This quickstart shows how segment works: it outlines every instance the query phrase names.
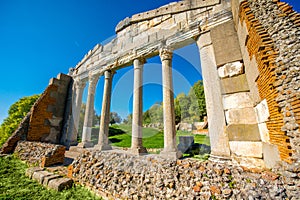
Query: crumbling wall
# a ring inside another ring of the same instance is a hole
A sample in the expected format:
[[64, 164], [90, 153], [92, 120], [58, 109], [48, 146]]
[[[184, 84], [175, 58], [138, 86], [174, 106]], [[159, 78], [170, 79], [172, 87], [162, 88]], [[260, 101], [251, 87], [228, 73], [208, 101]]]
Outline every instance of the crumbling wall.
[[33, 165], [37, 165], [43, 168], [43, 167], [47, 167], [56, 164], [61, 164], [64, 162], [65, 146], [52, 144], [37, 142], [20, 141], [15, 149], [15, 152], [18, 157], [22, 160], [27, 162], [28, 164]]
[[[300, 34], [299, 29], [300, 19], [300, 15], [293, 11], [291, 7], [284, 3], [276, 0], [272, 1], [264, 0], [248, 0], [240, 3], [239, 5], [238, 1], [232, 1], [235, 24], [238, 34], [244, 60], [248, 82], [251, 83], [253, 99], [255, 99], [256, 106], [255, 108], [259, 125], [259, 129], [263, 144], [263, 157], [267, 166], [274, 166], [278, 160], [282, 160], [288, 163], [295, 163], [299, 158], [299, 130], [300, 94], [299, 90], [300, 86], [299, 61], [299, 51], [300, 43], [299, 38]], [[259, 96], [256, 95], [256, 89]]]
[[63, 120], [64, 116], [66, 100], [68, 95], [69, 84], [72, 78], [63, 74], [59, 74], [57, 78], [51, 79], [49, 85], [45, 91], [39, 99], [34, 105], [32, 109], [32, 114], [30, 119], [30, 123], [27, 136], [27, 141], [37, 141], [53, 143], [59, 143], [60, 141]]
[[12, 153], [20, 140], [37, 141], [43, 142], [54, 143], [58, 144], [60, 141], [63, 124], [66, 102], [68, 95], [69, 90], [69, 85], [72, 79], [69, 75], [60, 74], [55, 78], [51, 79], [49, 84], [39, 99], [35, 103], [28, 114], [24, 118], [17, 129], [1, 148], [0, 153], [7, 154]]
[[18, 128], [15, 131], [8, 139], [3, 145], [1, 149], [0, 150], [0, 154], [7, 154], [12, 153], [17, 145], [18, 141], [22, 140], [26, 140], [29, 124], [30, 119], [31, 115], [31, 112], [29, 112], [23, 119], [20, 124]]

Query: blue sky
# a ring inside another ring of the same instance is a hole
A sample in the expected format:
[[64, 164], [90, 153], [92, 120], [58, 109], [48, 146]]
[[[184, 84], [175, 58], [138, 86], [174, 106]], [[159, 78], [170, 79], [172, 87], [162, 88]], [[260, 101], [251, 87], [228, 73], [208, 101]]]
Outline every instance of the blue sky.
[[[0, 80], [0, 124], [6, 116], [9, 106], [22, 97], [42, 93], [48, 84], [50, 78], [54, 77], [60, 72], [67, 73], [69, 68], [75, 66], [89, 50], [97, 44], [113, 36], [115, 27], [118, 22], [128, 16], [164, 5], [173, 0], [124, 0], [112, 1], [90, 0], [43, 0], [0, 0], [0, 50], [1, 72], [2, 76]], [[190, 46], [185, 49], [181, 49], [175, 52], [174, 65], [174, 81], [175, 93], [187, 92], [190, 85], [201, 78], [198, 53], [195, 46]], [[115, 76], [112, 104], [112, 111], [117, 111], [123, 116], [131, 111], [130, 93], [132, 86], [132, 67], [120, 70]], [[146, 83], [144, 93], [144, 110], [155, 102], [161, 101], [161, 96], [159, 58], [149, 59], [144, 72]], [[100, 79], [98, 86], [95, 107], [98, 113], [100, 113], [102, 97], [103, 79]], [[300, 10], [298, 0], [289, 0], [296, 10]]]

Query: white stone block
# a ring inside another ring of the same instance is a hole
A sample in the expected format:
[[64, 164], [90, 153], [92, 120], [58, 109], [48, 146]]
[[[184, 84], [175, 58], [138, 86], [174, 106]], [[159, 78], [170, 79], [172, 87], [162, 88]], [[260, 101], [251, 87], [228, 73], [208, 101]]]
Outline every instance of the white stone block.
[[269, 131], [267, 127], [266, 123], [259, 123], [258, 125], [259, 131], [261, 138], [262, 141], [266, 143], [270, 143], [269, 132]]
[[258, 123], [262, 123], [268, 121], [270, 116], [268, 108], [268, 105], [266, 99], [265, 99], [259, 103], [255, 108], [256, 115]]
[[223, 102], [224, 110], [234, 109], [239, 108], [253, 107], [253, 103], [249, 92], [239, 92], [241, 93], [236, 93], [227, 95], [223, 95]]
[[238, 156], [249, 157], [262, 158], [262, 142], [254, 142], [236, 141], [233, 141], [229, 142], [230, 149], [232, 153]]
[[225, 111], [225, 113], [227, 124], [253, 124], [257, 123], [256, 116], [254, 109], [255, 108], [243, 108], [239, 109], [232, 109]]
[[179, 13], [174, 15], [174, 19], [176, 23], [183, 21], [187, 21], [187, 17], [186, 12], [182, 12], [184, 13]]
[[220, 78], [224, 78], [236, 76], [244, 73], [244, 64], [239, 61], [236, 62], [228, 63], [218, 68], [218, 73]]
[[142, 32], [149, 28], [149, 22], [147, 21], [143, 22], [140, 22], [138, 25], [139, 32]]

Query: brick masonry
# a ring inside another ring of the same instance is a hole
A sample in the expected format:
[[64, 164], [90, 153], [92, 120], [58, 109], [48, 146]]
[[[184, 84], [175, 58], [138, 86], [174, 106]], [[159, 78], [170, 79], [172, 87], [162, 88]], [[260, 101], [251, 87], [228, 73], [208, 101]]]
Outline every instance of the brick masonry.
[[59, 74], [57, 78], [51, 79], [49, 85], [46, 89], [42, 95], [34, 105], [32, 109], [32, 114], [30, 119], [30, 123], [27, 136], [27, 141], [39, 141], [53, 143], [60, 143], [61, 132], [63, 125], [63, 121], [66, 101], [68, 93], [69, 85], [72, 77], [63, 74]]
[[241, 23], [245, 22], [248, 33], [246, 40], [246, 46], [250, 57], [255, 59], [258, 67], [259, 75], [256, 82], [261, 100], [266, 99], [270, 116], [266, 124], [269, 131], [270, 143], [277, 146], [282, 160], [291, 163], [299, 159], [299, 131], [298, 129], [299, 125], [299, 111], [300, 95], [297, 89], [299, 81], [299, 57], [294, 55], [299, 55], [299, 33], [300, 15], [294, 11], [291, 7], [284, 3], [276, 0], [270, 1], [262, 0], [254, 1], [250, 0], [241, 2], [239, 15]]

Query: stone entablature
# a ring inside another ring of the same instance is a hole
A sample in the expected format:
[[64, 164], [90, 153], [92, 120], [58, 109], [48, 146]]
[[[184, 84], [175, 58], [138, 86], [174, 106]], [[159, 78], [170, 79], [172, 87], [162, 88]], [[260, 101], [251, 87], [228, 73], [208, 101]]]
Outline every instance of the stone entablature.
[[110, 42], [104, 45], [98, 44], [91, 50], [88, 53], [78, 64], [73, 72], [73, 76], [82, 79], [87, 79], [90, 72], [94, 74], [101, 74], [106, 70], [113, 70], [132, 65], [134, 59], [142, 57], [149, 58], [159, 54], [159, 49], [166, 46], [172, 49], [177, 49], [195, 42], [194, 38], [199, 36], [203, 32], [208, 31], [215, 26], [231, 19], [232, 15], [230, 11], [230, 3], [223, 2], [218, 5], [214, 5], [219, 1], [212, 1], [214, 4], [208, 4], [204, 7], [203, 5], [199, 8], [174, 14], [169, 14], [153, 18], [149, 21], [139, 22], [132, 24], [116, 34], [118, 35]]
[[187, 0], [182, 0], [184, 1], [174, 2], [168, 4], [156, 9], [141, 13], [133, 15], [132, 17], [128, 17], [121, 21], [116, 27], [116, 33], [120, 32], [121, 31], [127, 27], [131, 25], [142, 21], [146, 21], [159, 17], [166, 15], [172, 15], [183, 12], [188, 11], [195, 10], [197, 9], [210, 7], [215, 5], [220, 4], [220, 0], [204, 0], [206, 1], [200, 0], [193, 1]]

